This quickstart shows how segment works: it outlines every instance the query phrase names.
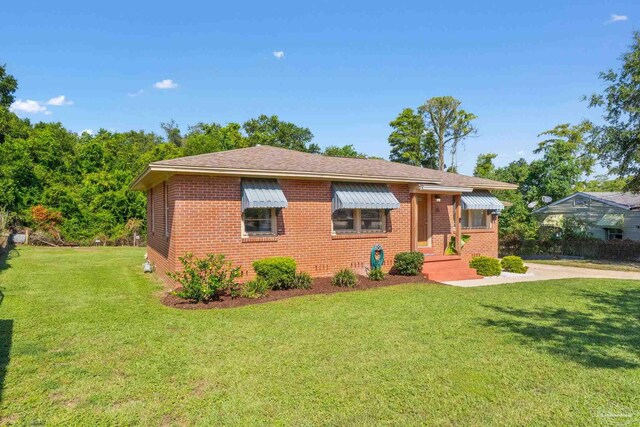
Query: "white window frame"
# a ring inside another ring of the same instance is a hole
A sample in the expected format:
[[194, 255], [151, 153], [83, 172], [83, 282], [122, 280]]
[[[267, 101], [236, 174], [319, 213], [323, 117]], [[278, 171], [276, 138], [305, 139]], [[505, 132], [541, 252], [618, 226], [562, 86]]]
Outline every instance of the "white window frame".
[[[462, 229], [471, 230], [483, 230], [492, 228], [491, 214], [489, 210], [483, 209], [462, 209], [462, 215], [463, 219], [466, 215], [467, 224], [469, 225], [464, 226], [461, 220], [460, 223]], [[472, 225], [472, 211], [481, 211], [485, 212], [485, 217], [486, 225], [478, 227]]]
[[[333, 214], [332, 212], [331, 220], [332, 234], [336, 235], [351, 234], [375, 234], [386, 233], [387, 213], [385, 209], [378, 209], [381, 213], [381, 228], [372, 230], [363, 230], [361, 226], [361, 211], [364, 209], [344, 209], [353, 211], [354, 229], [348, 230], [335, 230], [333, 222]], [[369, 210], [377, 210], [375, 209], [366, 209]]]
[[[612, 240], [624, 240], [624, 230], [619, 228], [605, 228], [606, 238], [607, 241]], [[613, 235], [620, 235], [620, 239], [610, 237]]]
[[245, 211], [242, 212], [241, 225], [241, 234], [243, 237], [264, 236], [277, 236], [277, 216], [275, 208], [261, 208], [263, 209], [267, 209], [270, 211], [271, 227], [271, 231], [265, 232], [247, 232], [245, 228]]
[[169, 238], [169, 213], [168, 192], [168, 186], [165, 180], [163, 187], [164, 210], [164, 227], [165, 237]]

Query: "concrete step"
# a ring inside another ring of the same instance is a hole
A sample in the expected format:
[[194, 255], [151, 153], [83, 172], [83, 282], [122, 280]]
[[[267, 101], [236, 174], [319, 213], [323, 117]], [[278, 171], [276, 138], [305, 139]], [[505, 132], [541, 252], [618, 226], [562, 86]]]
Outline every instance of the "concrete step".
[[422, 273], [427, 279], [437, 281], [467, 280], [483, 278], [479, 276], [476, 271], [468, 266], [468, 262], [462, 260], [460, 256], [430, 256], [425, 258], [423, 265]]

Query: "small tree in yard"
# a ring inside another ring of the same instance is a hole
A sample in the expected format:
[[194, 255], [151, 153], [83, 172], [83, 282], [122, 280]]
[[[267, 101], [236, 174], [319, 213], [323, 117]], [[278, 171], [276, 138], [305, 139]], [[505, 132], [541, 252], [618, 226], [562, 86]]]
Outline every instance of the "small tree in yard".
[[166, 274], [181, 285], [181, 289], [173, 293], [179, 297], [193, 301], [200, 302], [219, 299], [220, 294], [224, 291], [235, 287], [235, 280], [241, 275], [240, 271], [240, 267], [232, 267], [231, 262], [226, 260], [225, 256], [221, 254], [208, 254], [203, 258], [197, 258], [192, 253], [188, 253], [179, 259], [184, 269], [179, 272], [171, 272]]

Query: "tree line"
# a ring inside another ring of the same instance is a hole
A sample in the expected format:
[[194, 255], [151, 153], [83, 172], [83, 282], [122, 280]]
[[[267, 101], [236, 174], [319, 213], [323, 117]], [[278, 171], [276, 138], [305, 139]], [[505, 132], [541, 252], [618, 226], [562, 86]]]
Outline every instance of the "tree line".
[[[173, 120], [160, 125], [164, 135], [142, 131], [113, 132], [102, 129], [95, 134], [71, 132], [60, 123], [33, 123], [9, 111], [19, 82], [0, 65], [0, 212], [12, 212], [12, 222], [40, 230], [48, 239], [82, 244], [90, 243], [97, 239], [116, 243], [130, 241], [132, 233], [145, 231], [146, 199], [144, 194], [128, 190], [130, 184], [149, 162], [179, 157], [261, 145], [268, 145], [331, 156], [370, 158], [351, 145], [320, 147], [314, 142], [310, 129], [287, 122], [273, 115], [264, 115], [239, 123], [196, 123], [183, 132]], [[499, 192], [500, 197], [514, 204], [504, 212], [500, 224], [502, 234], [522, 238], [533, 237], [537, 229], [531, 214], [531, 204], [539, 204], [543, 195], [557, 200], [579, 190], [640, 190], [640, 79], [640, 34], [634, 33], [632, 46], [622, 59], [620, 71], [609, 70], [599, 76], [608, 86], [601, 92], [584, 98], [588, 107], [603, 110], [602, 125], [585, 121], [576, 125], [562, 124], [539, 135], [543, 140], [534, 152], [541, 158], [530, 161], [520, 159], [500, 168], [494, 165], [495, 153], [485, 153], [478, 157], [474, 175], [518, 184], [518, 190]], [[388, 138], [391, 161], [453, 172], [457, 172], [457, 153], [465, 142], [477, 134], [474, 114], [463, 109], [460, 101], [450, 96], [430, 98], [417, 108], [405, 108], [390, 122], [391, 132]], [[600, 177], [589, 178], [598, 161], [619, 178]]]

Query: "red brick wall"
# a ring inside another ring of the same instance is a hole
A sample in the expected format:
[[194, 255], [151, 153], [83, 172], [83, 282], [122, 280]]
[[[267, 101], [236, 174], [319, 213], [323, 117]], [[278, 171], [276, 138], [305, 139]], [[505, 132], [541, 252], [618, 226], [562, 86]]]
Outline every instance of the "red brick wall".
[[[390, 184], [389, 187], [401, 204], [400, 209], [391, 211], [387, 218], [387, 233], [367, 235], [335, 236], [331, 234], [331, 182], [321, 181], [280, 179], [279, 183], [288, 201], [288, 207], [278, 211], [278, 236], [262, 238], [242, 238], [241, 233], [241, 193], [240, 178], [175, 175], [168, 180], [170, 238], [164, 236], [163, 183], [153, 188], [153, 203], [148, 202], [148, 253], [160, 276], [166, 279], [166, 272], [179, 267], [178, 257], [190, 251], [200, 257], [208, 253], [224, 253], [235, 265], [240, 265], [246, 278], [253, 276], [252, 261], [271, 256], [290, 256], [296, 259], [299, 269], [315, 276], [329, 275], [341, 268], [348, 267], [362, 273], [368, 265], [371, 247], [379, 242], [385, 250], [385, 270], [390, 269], [395, 253], [411, 249], [411, 211], [408, 184]], [[443, 253], [449, 235], [454, 234], [452, 198], [443, 195], [442, 202], [433, 204], [433, 246]], [[493, 256], [497, 255], [497, 233], [483, 233], [487, 238], [472, 237], [469, 248]], [[152, 204], [155, 211], [155, 232], [152, 232], [150, 210]]]

